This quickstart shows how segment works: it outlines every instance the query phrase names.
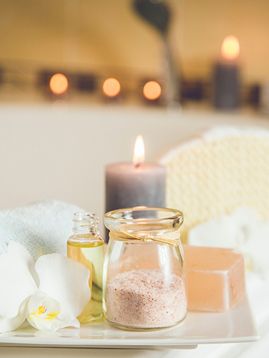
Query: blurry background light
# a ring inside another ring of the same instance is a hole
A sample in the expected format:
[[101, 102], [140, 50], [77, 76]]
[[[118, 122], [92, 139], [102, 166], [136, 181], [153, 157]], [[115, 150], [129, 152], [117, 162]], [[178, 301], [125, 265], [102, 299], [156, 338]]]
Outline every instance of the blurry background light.
[[113, 98], [119, 95], [121, 90], [121, 86], [119, 81], [115, 78], [108, 78], [104, 81], [103, 85], [102, 90], [103, 88], [103, 93], [108, 97]]
[[146, 99], [150, 101], [155, 101], [159, 99], [161, 97], [162, 91], [161, 85], [156, 81], [149, 81], [145, 83], [143, 87], [143, 94]]
[[240, 47], [238, 39], [234, 36], [230, 35], [230, 36], [225, 37], [222, 44], [221, 51], [222, 56], [227, 60], [232, 60], [236, 59], [239, 55], [240, 51]]
[[52, 75], [49, 82], [49, 86], [52, 93], [56, 95], [61, 95], [65, 93], [68, 89], [69, 84], [68, 81], [67, 76], [62, 73], [56, 73]]

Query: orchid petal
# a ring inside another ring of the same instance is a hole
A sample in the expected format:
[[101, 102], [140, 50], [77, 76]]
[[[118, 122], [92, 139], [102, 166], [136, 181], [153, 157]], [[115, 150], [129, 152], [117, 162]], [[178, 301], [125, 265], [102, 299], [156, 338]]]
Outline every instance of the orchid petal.
[[33, 277], [33, 270], [34, 262], [31, 256], [23, 246], [16, 242], [10, 242], [6, 253], [0, 256], [0, 317], [1, 317], [3, 326], [7, 325], [8, 328], [9, 325], [13, 326], [14, 322], [19, 322], [20, 320], [17, 315], [21, 316], [20, 308], [22, 304], [37, 288], [36, 283]]
[[59, 302], [61, 310], [64, 314], [68, 313], [72, 317], [76, 318], [82, 311], [90, 299], [91, 294], [89, 284], [90, 271], [83, 265], [71, 259], [65, 257], [59, 254], [48, 254], [40, 257], [37, 261], [35, 267], [40, 283], [38, 288], [48, 296]]
[[27, 315], [26, 304], [28, 300], [27, 298], [21, 305], [18, 312], [16, 316], [12, 318], [0, 317], [0, 333], [3, 333], [12, 331], [18, 329], [23, 324], [25, 320]]
[[55, 331], [62, 328], [71, 327], [79, 328], [80, 324], [78, 320], [69, 314], [61, 311], [61, 306], [59, 302], [54, 299], [39, 291], [31, 297], [28, 303], [28, 314], [27, 319], [30, 324], [35, 328], [40, 330], [51, 331]]

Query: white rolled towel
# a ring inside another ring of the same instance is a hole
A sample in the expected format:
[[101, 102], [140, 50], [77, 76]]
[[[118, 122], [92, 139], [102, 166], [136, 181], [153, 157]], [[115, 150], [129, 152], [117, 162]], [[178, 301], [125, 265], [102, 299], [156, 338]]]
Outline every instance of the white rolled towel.
[[7, 245], [11, 240], [16, 241], [25, 246], [30, 253], [35, 259], [44, 254], [53, 253], [55, 252], [66, 255], [66, 242], [72, 230], [72, 221], [73, 213], [81, 210], [80, 208], [74, 205], [54, 200], [49, 200], [35, 203], [30, 205], [13, 209], [0, 211], [0, 254], [6, 250]]

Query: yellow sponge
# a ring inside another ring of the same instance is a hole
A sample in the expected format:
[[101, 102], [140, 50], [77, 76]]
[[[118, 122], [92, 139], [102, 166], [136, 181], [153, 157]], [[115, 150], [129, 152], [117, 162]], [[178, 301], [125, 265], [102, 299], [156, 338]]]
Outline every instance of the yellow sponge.
[[237, 207], [246, 206], [255, 208], [265, 218], [269, 218], [269, 130], [253, 128], [244, 129], [221, 127], [210, 130], [199, 137], [182, 144], [167, 154], [161, 161], [167, 168], [167, 207], [180, 209], [184, 214], [185, 222], [183, 228], [183, 241], [186, 241], [188, 230], [200, 223], [232, 211]]

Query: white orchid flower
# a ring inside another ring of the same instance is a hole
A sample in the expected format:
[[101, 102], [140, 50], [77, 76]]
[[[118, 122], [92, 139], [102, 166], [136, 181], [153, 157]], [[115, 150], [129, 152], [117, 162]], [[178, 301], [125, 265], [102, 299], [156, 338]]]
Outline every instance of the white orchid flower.
[[35, 264], [34, 261], [25, 248], [20, 244], [12, 241], [9, 245], [6, 253], [0, 256], [0, 333], [11, 331], [18, 328], [27, 320], [34, 328], [45, 330], [55, 330], [69, 326], [80, 327], [77, 318], [90, 299], [89, 278], [90, 272], [81, 264], [59, 254], [52, 254], [41, 256]]
[[64, 328], [68, 325], [73, 327], [80, 328], [80, 323], [72, 314], [64, 312], [61, 308], [61, 306], [57, 300], [51, 298], [42, 292], [40, 291], [35, 294], [31, 296], [28, 302], [27, 309], [28, 307], [27, 318], [28, 322], [35, 328], [41, 330], [48, 330], [55, 331], [59, 329]]

